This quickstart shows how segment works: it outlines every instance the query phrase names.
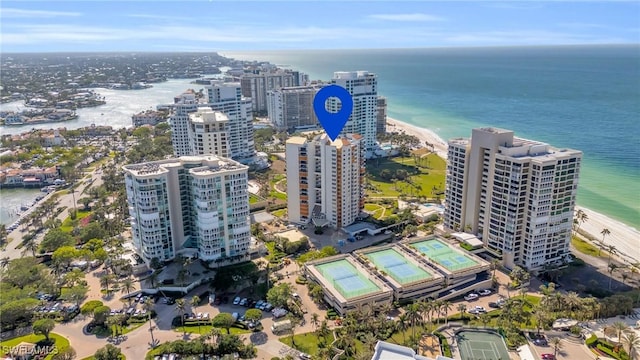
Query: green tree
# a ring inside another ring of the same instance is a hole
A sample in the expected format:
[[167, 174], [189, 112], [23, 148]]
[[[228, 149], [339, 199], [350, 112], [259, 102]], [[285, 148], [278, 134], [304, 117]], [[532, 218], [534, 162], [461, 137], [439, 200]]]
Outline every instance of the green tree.
[[227, 334], [230, 334], [230, 330], [228, 330], [232, 327], [235, 322], [232, 315], [228, 313], [220, 313], [214, 317], [212, 323], [214, 327], [223, 328], [227, 331]]
[[625, 347], [625, 349], [631, 360], [632, 359], [638, 359], [638, 355], [640, 354], [640, 336], [637, 332], [633, 331], [626, 331], [622, 338], [622, 343]]
[[121, 356], [121, 349], [111, 344], [108, 344], [103, 347], [97, 350], [94, 355], [94, 360], [119, 360]]
[[268, 290], [267, 294], [267, 301], [272, 304], [276, 307], [284, 307], [287, 305], [288, 301], [292, 296], [293, 292], [291, 285], [288, 283], [281, 283]]
[[186, 304], [185, 299], [181, 298], [176, 300], [175, 308], [180, 314], [181, 321], [184, 333], [186, 334], [186, 329], [184, 325], [184, 316], [186, 308]]
[[258, 309], [248, 309], [245, 313], [245, 319], [252, 322], [256, 322], [262, 319], [262, 311]]
[[86, 297], [88, 290], [86, 286], [81, 285], [77, 285], [67, 289], [60, 297], [62, 299], [67, 301], [72, 302], [78, 306]]
[[104, 306], [99, 306], [94, 309], [93, 314], [93, 322], [99, 325], [104, 325], [108, 316], [110, 313], [110, 308], [107, 306], [102, 305]]
[[103, 302], [98, 300], [91, 300], [82, 305], [80, 309], [81, 314], [86, 316], [91, 315], [93, 314], [95, 309], [101, 306], [103, 306]]
[[[190, 304], [194, 313], [198, 312], [197, 311], [197, 307], [201, 301], [200, 297], [196, 295], [191, 298]], [[200, 333], [200, 321], [198, 321], [198, 333]]]
[[53, 252], [52, 257], [52, 262], [55, 267], [64, 268], [70, 266], [70, 263], [79, 258], [80, 252], [73, 246], [63, 246], [58, 248]]
[[70, 234], [64, 232], [58, 228], [55, 228], [48, 231], [44, 237], [40, 245], [41, 249], [46, 252], [52, 252], [59, 248], [63, 246], [73, 246], [75, 242], [73, 238]]
[[34, 322], [32, 327], [35, 334], [40, 334], [44, 335], [47, 342], [49, 342], [49, 335], [51, 331], [55, 328], [55, 321], [51, 319], [39, 319]]

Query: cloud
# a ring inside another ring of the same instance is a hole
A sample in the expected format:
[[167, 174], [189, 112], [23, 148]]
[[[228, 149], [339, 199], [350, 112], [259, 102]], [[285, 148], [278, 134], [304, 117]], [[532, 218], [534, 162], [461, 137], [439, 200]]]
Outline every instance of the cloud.
[[444, 18], [437, 16], [421, 13], [408, 13], [406, 14], [373, 14], [368, 16], [368, 18], [372, 19], [389, 21], [408, 22], [420, 22], [439, 21], [443, 21]]
[[49, 11], [47, 10], [31, 10], [12, 8], [0, 8], [0, 15], [4, 18], [41, 18], [64, 17], [77, 17], [82, 15], [82, 13], [76, 12]]
[[126, 14], [125, 16], [133, 18], [139, 18], [157, 20], [193, 20], [191, 19], [193, 18], [168, 15], [146, 14]]

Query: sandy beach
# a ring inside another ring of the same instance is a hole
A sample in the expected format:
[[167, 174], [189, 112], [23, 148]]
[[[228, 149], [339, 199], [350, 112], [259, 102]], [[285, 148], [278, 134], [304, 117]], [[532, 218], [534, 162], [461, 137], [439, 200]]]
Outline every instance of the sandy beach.
[[[609, 229], [611, 235], [605, 236], [605, 245], [614, 245], [617, 249], [621, 259], [626, 262], [632, 263], [636, 263], [640, 262], [640, 231], [616, 220], [610, 218], [605, 215], [583, 207], [576, 206], [576, 210], [581, 209], [587, 214], [588, 220], [581, 225], [580, 229], [590, 234], [597, 239], [601, 240], [603, 236], [599, 233], [605, 228]], [[387, 132], [401, 132], [418, 137], [423, 144], [426, 140], [433, 145], [437, 154], [446, 159], [447, 157], [447, 143], [435, 133], [433, 131], [408, 124], [396, 119], [387, 118]]]

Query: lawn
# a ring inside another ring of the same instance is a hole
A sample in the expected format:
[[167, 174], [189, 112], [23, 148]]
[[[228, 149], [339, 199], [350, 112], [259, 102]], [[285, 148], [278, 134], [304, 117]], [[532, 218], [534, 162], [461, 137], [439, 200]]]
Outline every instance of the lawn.
[[372, 217], [376, 219], [381, 220], [393, 214], [394, 209], [394, 205], [374, 203], [365, 203], [364, 210], [370, 213]]
[[597, 257], [599, 256], [598, 252], [599, 254], [598, 248], [591, 244], [575, 236], [572, 236], [571, 241], [571, 243], [576, 250], [584, 254], [592, 256]]
[[282, 209], [271, 211], [271, 214], [277, 217], [283, 218], [285, 217], [287, 213], [287, 209], [285, 208], [286, 209]]
[[[176, 332], [194, 334], [199, 334], [201, 335], [209, 333], [213, 327], [212, 325], [201, 325], [199, 326], [191, 324], [187, 324], [183, 329], [183, 326], [179, 326], [172, 329]], [[251, 330], [248, 330], [235, 327], [232, 327], [229, 329], [231, 334], [236, 334], [238, 335], [251, 333]], [[226, 329], [220, 328], [221, 332], [226, 334]]]
[[[317, 354], [319, 347], [318, 345], [320, 338], [315, 332], [306, 333], [294, 335], [294, 341], [296, 346], [294, 348], [307, 354]], [[287, 345], [292, 347], [291, 336], [286, 336], [279, 338], [279, 341]]]
[[[446, 162], [436, 154], [430, 154], [420, 158], [419, 156], [413, 157], [398, 157], [387, 159], [377, 159], [368, 161], [367, 166], [367, 170], [369, 185], [370, 189], [367, 189], [367, 195], [371, 197], [395, 197], [401, 194], [407, 194], [417, 197], [422, 196], [426, 198], [434, 198], [444, 190], [446, 169]], [[382, 177], [383, 170], [389, 170], [393, 175], [399, 170], [405, 170], [409, 175], [407, 180], [399, 181], [387, 180]], [[416, 158], [418, 163], [422, 166], [416, 166]]]
[[[65, 232], [69, 233], [73, 231], [73, 227], [71, 218], [69, 215], [63, 222], [60, 228], [63, 232]], [[87, 216], [91, 215], [91, 211], [87, 211], [79, 210], [77, 212], [77, 220], [80, 220], [87, 217]]]
[[[0, 355], [2, 356], [6, 355], [5, 351], [9, 352], [8, 350], [14, 347], [23, 342], [34, 343], [45, 340], [45, 335], [40, 335], [31, 334], [11, 339], [6, 341], [0, 342]], [[49, 336], [51, 340], [55, 341], [55, 346], [59, 352], [64, 350], [70, 346], [69, 341], [62, 336], [54, 333], [50, 333]], [[55, 354], [51, 353], [44, 358], [46, 360], [50, 360]]]
[[250, 193], [249, 196], [249, 203], [252, 204], [256, 203], [263, 200], [263, 199], [258, 196], [254, 194]]

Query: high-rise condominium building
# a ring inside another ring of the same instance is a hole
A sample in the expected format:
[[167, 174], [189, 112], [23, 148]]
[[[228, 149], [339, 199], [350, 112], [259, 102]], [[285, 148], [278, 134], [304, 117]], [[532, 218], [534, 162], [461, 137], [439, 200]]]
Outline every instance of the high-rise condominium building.
[[170, 118], [170, 123], [172, 131], [172, 142], [174, 150], [174, 154], [178, 156], [192, 155], [188, 134], [189, 120], [189, 113], [196, 111], [198, 106], [195, 92], [192, 90], [187, 90], [182, 94], [175, 97]]
[[548, 265], [559, 265], [565, 260], [569, 253], [573, 215], [578, 183], [582, 152], [569, 149], [557, 149], [543, 143], [514, 137], [513, 131], [494, 128], [473, 129], [471, 139], [453, 139], [449, 141], [447, 173], [445, 196], [445, 227], [474, 233], [481, 237], [486, 246], [501, 252], [506, 266], [521, 265], [532, 271], [537, 271]]
[[319, 226], [329, 225], [338, 228], [349, 225], [355, 221], [364, 206], [364, 180], [365, 162], [363, 140], [362, 136], [355, 134], [348, 134], [331, 141], [327, 135], [323, 134], [312, 138], [300, 137], [292, 137], [286, 141], [286, 160], [288, 216], [290, 221], [297, 223], [306, 223], [310, 221]]
[[[373, 150], [376, 142], [377, 111], [378, 107], [377, 90], [377, 75], [364, 71], [354, 71], [352, 72], [334, 72], [331, 83], [339, 85], [343, 87], [352, 95], [353, 101], [353, 110], [349, 119], [343, 129], [341, 134], [355, 133], [363, 136], [365, 150]], [[340, 108], [340, 102], [335, 98], [330, 98], [327, 102], [327, 109], [331, 112], [337, 112]]]
[[133, 242], [140, 256], [148, 263], [154, 258], [164, 261], [174, 259], [178, 254], [195, 255], [204, 260], [214, 260], [222, 258], [247, 254], [250, 242], [250, 231], [248, 187], [248, 167], [232, 160], [210, 155], [208, 156], [189, 156], [146, 163], [125, 165], [125, 182], [131, 220]]
[[191, 153], [195, 155], [201, 155], [210, 154], [223, 157], [229, 157], [229, 151], [228, 147], [229, 137], [229, 132], [227, 129], [229, 121], [228, 117], [222, 112], [215, 111], [209, 108], [200, 108], [196, 112], [189, 113], [189, 119], [188, 136], [191, 148]]
[[267, 112], [267, 93], [269, 91], [286, 87], [299, 86], [299, 75], [294, 76], [294, 74], [287, 71], [277, 70], [273, 71], [243, 74], [241, 78], [242, 95], [252, 99], [252, 110], [256, 112]]
[[211, 85], [205, 87], [207, 92], [207, 106], [216, 111], [222, 112], [227, 116], [229, 120], [227, 124], [228, 138], [228, 147], [230, 157], [241, 162], [245, 159], [252, 158], [255, 154], [253, 119], [253, 115], [251, 109], [251, 100], [242, 96], [241, 87], [239, 83], [235, 82], [212, 81]]
[[299, 87], [288, 87], [269, 91], [267, 95], [267, 105], [268, 115], [275, 128], [280, 131], [300, 129], [310, 129], [318, 126], [318, 121], [313, 106], [314, 97], [320, 88], [319, 86], [303, 86]]
[[377, 113], [376, 130], [377, 134], [386, 134], [387, 112], [387, 101], [386, 97], [378, 96], [377, 99]]

